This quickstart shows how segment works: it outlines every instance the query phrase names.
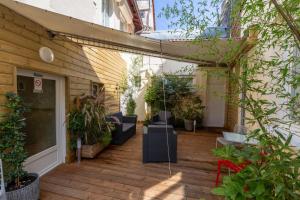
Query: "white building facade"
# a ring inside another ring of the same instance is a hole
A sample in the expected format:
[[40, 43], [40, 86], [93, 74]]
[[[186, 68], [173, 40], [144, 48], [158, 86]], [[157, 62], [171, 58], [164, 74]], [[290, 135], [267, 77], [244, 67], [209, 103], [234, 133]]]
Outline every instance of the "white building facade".
[[[137, 5], [135, 1], [120, 0], [17, 0], [23, 3], [61, 14], [96, 24], [101, 25], [126, 32], [134, 33], [136, 31], [136, 27], [138, 20], [134, 19], [139, 14], [138, 12]], [[136, 14], [133, 12], [135, 7]], [[139, 26], [141, 26], [141, 19]]]

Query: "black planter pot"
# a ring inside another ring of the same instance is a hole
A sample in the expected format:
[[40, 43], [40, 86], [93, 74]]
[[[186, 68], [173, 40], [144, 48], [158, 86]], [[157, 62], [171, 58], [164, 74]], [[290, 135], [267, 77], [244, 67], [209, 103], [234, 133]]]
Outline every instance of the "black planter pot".
[[34, 179], [30, 184], [20, 189], [7, 192], [6, 191], [6, 196], [7, 200], [38, 200], [39, 198], [40, 191], [39, 182], [39, 175], [34, 173], [31, 173], [27, 175], [34, 178]]

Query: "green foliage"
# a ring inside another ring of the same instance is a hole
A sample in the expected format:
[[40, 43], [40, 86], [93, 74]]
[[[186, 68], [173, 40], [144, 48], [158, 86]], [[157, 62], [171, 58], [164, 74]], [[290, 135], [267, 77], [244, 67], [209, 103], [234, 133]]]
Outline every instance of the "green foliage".
[[72, 136], [71, 141], [71, 149], [76, 149], [77, 147], [77, 139], [78, 137], [83, 138], [85, 130], [84, 120], [84, 116], [82, 112], [78, 109], [74, 109], [67, 115], [68, 119], [68, 129], [69, 129]]
[[[233, 48], [225, 55], [224, 64], [233, 67], [226, 60], [234, 58], [239, 67], [230, 72], [230, 85], [234, 87], [234, 93], [229, 99], [236, 97], [238, 101], [229, 102], [236, 103], [246, 114], [245, 122], [250, 131], [249, 136], [259, 141], [259, 145], [250, 146], [240, 149], [224, 148], [215, 152], [223, 158], [231, 160], [237, 163], [243, 160], [250, 160], [251, 162], [245, 170], [231, 176], [224, 177], [222, 186], [214, 190], [216, 194], [222, 195], [227, 199], [285, 199], [294, 200], [299, 199], [299, 150], [293, 150], [289, 148], [292, 138], [298, 139], [297, 133], [292, 128], [300, 125], [299, 92], [300, 83], [299, 78], [299, 70], [300, 56], [295, 56], [295, 51], [299, 51], [300, 42], [299, 37], [299, 19], [300, 13], [299, 0], [286, 0], [280, 1], [274, 0], [268, 1], [254, 0], [252, 1], [229, 1], [230, 12], [223, 13], [229, 23], [229, 28], [238, 25], [243, 28], [249, 28], [244, 33], [252, 38], [258, 37], [254, 47], [248, 54], [236, 54], [241, 51], [240, 46]], [[206, 51], [189, 57], [205, 58], [207, 54], [219, 56], [218, 48], [219, 34], [206, 34], [209, 26], [221, 25], [219, 15], [223, 0], [200, 0], [196, 1], [190, 0], [175, 0], [175, 3], [164, 8], [163, 13], [168, 19], [173, 19], [171, 25], [186, 31], [187, 36], [195, 36], [194, 44], [205, 45], [207, 40], [211, 41], [210, 48]], [[240, 30], [238, 26], [237, 29], [232, 29], [230, 33], [238, 38]], [[260, 156], [260, 152], [265, 152], [266, 156]], [[229, 38], [229, 42], [236, 38]]]
[[84, 145], [90, 145], [94, 144], [98, 142], [105, 142], [105, 143], [109, 141], [109, 136], [113, 127], [111, 123], [106, 121], [106, 109], [104, 103], [105, 96], [100, 94], [96, 98], [91, 96], [82, 96], [80, 99], [80, 103], [77, 108], [72, 111], [68, 114], [68, 127], [72, 134], [72, 138], [71, 145], [74, 150], [76, 147], [76, 143], [77, 137], [80, 137]]
[[87, 98], [82, 101], [81, 107], [81, 111], [84, 117], [84, 122], [85, 130], [83, 138], [84, 140], [84, 144], [94, 144], [99, 141], [99, 140], [104, 132], [105, 132], [107, 128], [107, 124], [105, 118], [106, 114], [105, 112], [105, 108], [103, 104], [99, 104], [95, 101], [96, 100], [91, 98]]
[[203, 115], [203, 111], [204, 107], [202, 106], [202, 102], [199, 96], [187, 96], [189, 97], [184, 97], [180, 99], [179, 100], [177, 105], [176, 103], [174, 110], [173, 108], [173, 113], [174, 113], [176, 118], [183, 119], [192, 120], [196, 120], [198, 121], [202, 119]]
[[85, 129], [84, 121], [85, 121], [83, 113], [79, 110], [77, 109], [73, 109], [68, 115], [68, 129], [73, 133], [71, 134], [76, 135], [80, 137], [83, 136], [83, 133]]
[[109, 145], [111, 143], [112, 137], [112, 136], [110, 131], [105, 131], [107, 132], [104, 132], [101, 138], [101, 143], [105, 146]]
[[125, 92], [123, 93], [123, 97], [122, 104], [127, 105], [127, 109], [129, 104], [129, 110], [127, 110], [127, 115], [133, 115], [134, 113], [135, 107], [133, 110], [133, 101], [132, 96], [134, 95], [140, 90], [142, 82], [140, 74], [140, 71], [143, 66], [143, 56], [133, 56], [131, 62], [133, 63], [132, 64], [129, 69], [128, 73], [127, 82], [127, 87]]
[[[229, 200], [235, 200], [239, 199], [243, 200], [250, 199], [300, 199], [300, 192], [299, 194], [300, 182], [299, 177], [300, 161], [298, 152], [293, 151], [289, 146], [288, 143], [279, 145], [275, 143], [271, 146], [262, 146], [258, 147], [254, 146], [246, 146], [241, 149], [238, 149], [233, 146], [228, 146], [215, 150], [215, 154], [223, 159], [231, 160], [236, 163], [242, 163], [249, 160], [252, 163], [239, 173], [228, 176], [223, 177], [223, 185], [213, 190], [214, 194], [225, 196]], [[285, 149], [278, 149], [283, 147]]]
[[119, 83], [116, 87], [117, 87], [116, 89], [122, 94], [124, 94], [129, 87], [128, 84], [128, 79], [127, 72], [128, 71], [124, 70], [121, 75], [121, 79]]
[[130, 95], [128, 101], [127, 100], [127, 105], [126, 110], [127, 108], [127, 115], [130, 116], [135, 114], [136, 103], [133, 98], [132, 95]]
[[[174, 108], [181, 98], [193, 95], [195, 87], [192, 83], [193, 78], [192, 75], [192, 71], [188, 71], [188, 75], [181, 76], [179, 72], [175, 73], [165, 73], [161, 75], [152, 76], [151, 83], [147, 89], [144, 96], [145, 102], [150, 105], [153, 113], [154, 113], [160, 110], [164, 110], [164, 99], [166, 99], [166, 104], [167, 110], [173, 110]], [[163, 82], [165, 87], [163, 91], [163, 89]], [[164, 92], [165, 89], [165, 94]]]
[[26, 108], [23, 103], [22, 99], [17, 95], [13, 93], [6, 93], [7, 102], [4, 106], [8, 111], [3, 120], [0, 124], [0, 157], [3, 161], [4, 171], [4, 178], [7, 183], [14, 183], [16, 188], [20, 188], [21, 186], [20, 181], [26, 174], [23, 168], [23, 163], [27, 157], [27, 153], [24, 148], [25, 144], [25, 135], [22, 131], [25, 126], [25, 122], [24, 113], [26, 112]]
[[151, 122], [151, 115], [148, 113], [147, 112], [145, 119], [143, 123], [143, 126], [149, 127], [148, 126]]
[[162, 87], [162, 83], [161, 79], [160, 79], [156, 77], [152, 77], [151, 85], [148, 87], [146, 91], [144, 96], [145, 102], [149, 104], [153, 110], [154, 109], [156, 108], [159, 109], [163, 107], [162, 103], [160, 101], [162, 100], [159, 98], [163, 98], [161, 91]]

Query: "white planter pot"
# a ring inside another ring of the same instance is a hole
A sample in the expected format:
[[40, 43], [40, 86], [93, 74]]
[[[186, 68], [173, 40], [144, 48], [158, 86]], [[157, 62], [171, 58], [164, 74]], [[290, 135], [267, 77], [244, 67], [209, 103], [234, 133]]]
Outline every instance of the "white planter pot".
[[194, 121], [192, 120], [188, 120], [184, 119], [185, 130], [186, 129], [188, 131], [193, 131], [194, 127]]

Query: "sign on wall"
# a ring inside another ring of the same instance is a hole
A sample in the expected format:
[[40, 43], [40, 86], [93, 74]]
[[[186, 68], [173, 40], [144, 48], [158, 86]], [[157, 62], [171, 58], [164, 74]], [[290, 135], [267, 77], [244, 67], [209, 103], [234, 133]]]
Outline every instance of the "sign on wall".
[[42, 79], [41, 77], [40, 77], [34, 77], [34, 88], [33, 93], [42, 93], [43, 91], [43, 87], [42, 84], [43, 86]]

